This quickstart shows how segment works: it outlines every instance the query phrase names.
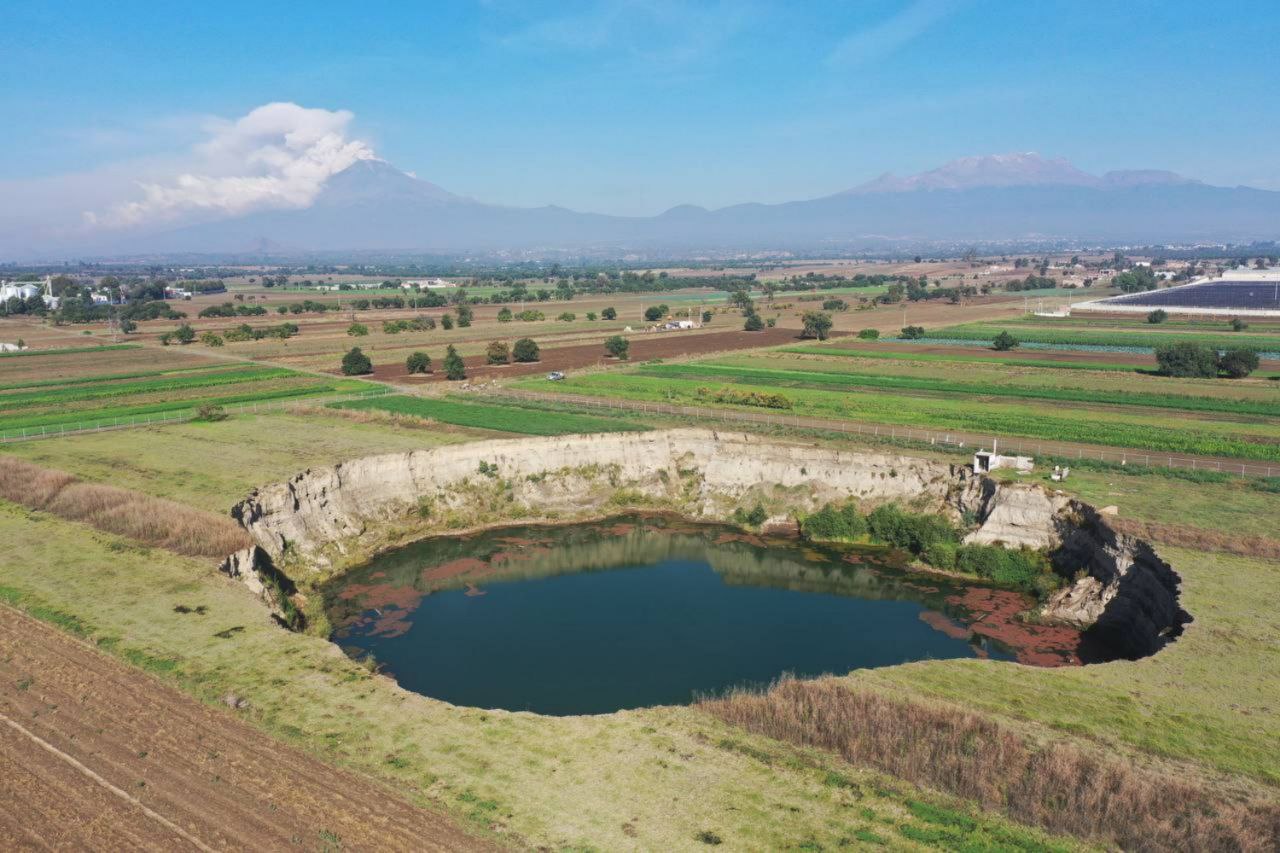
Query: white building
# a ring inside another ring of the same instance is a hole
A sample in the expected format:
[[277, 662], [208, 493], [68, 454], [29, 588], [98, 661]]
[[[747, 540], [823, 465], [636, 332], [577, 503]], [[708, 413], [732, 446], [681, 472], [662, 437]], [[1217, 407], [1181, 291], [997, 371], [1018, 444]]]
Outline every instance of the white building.
[[412, 289], [429, 290], [449, 288], [456, 286], [455, 284], [440, 278], [425, 280], [412, 280], [403, 282], [401, 287], [405, 289]]
[[24, 299], [40, 295], [41, 289], [38, 285], [27, 283], [5, 283], [0, 285], [0, 300], [6, 301], [9, 299], [16, 297]]

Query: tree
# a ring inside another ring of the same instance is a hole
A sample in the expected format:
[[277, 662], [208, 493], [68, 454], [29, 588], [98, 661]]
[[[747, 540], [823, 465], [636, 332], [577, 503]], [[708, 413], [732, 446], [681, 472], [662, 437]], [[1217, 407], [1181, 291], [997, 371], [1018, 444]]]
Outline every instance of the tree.
[[857, 334], [857, 338], [865, 340], [878, 340], [880, 336], [879, 330], [872, 328], [861, 329]]
[[181, 344], [188, 344], [194, 341], [196, 337], [195, 329], [189, 324], [183, 322], [174, 333], [174, 338]]
[[1155, 353], [1158, 365], [1158, 372], [1165, 376], [1191, 378], [1212, 378], [1218, 374], [1218, 362], [1216, 353], [1210, 348], [1195, 343], [1183, 342], [1156, 347]]
[[651, 306], [646, 309], [644, 313], [644, 320], [652, 322], [657, 321], [666, 316], [669, 312], [669, 306], [665, 304], [660, 304], [655, 306]]
[[602, 310], [601, 315], [602, 319], [611, 321], [617, 319], [617, 311], [612, 307], [607, 307]]
[[488, 346], [486, 350], [487, 363], [491, 365], [507, 364], [510, 360], [510, 353], [508, 345], [502, 341], [493, 341]]
[[441, 318], [441, 325], [444, 330], [451, 330], [455, 325], [451, 314], [444, 314]]
[[924, 327], [918, 326], [906, 326], [901, 329], [899, 337], [903, 339], [912, 340], [924, 338], [925, 332]]
[[809, 311], [802, 316], [803, 326], [801, 338], [815, 338], [820, 341], [826, 340], [833, 324], [831, 316], [825, 312]]
[[415, 351], [408, 356], [405, 364], [407, 373], [412, 374], [425, 374], [431, 371], [431, 360], [428, 354], [420, 351]]
[[443, 363], [447, 380], [456, 381], [466, 379], [465, 364], [453, 345], [449, 345]]
[[223, 337], [211, 331], [206, 331], [199, 337], [202, 343], [210, 347], [222, 347], [224, 343]]
[[557, 318], [558, 321], [568, 322], [572, 322], [576, 320], [576, 313], [567, 311], [561, 313]]
[[1020, 343], [1015, 337], [1006, 331], [1002, 331], [993, 339], [993, 348], [998, 351], [1008, 351], [1017, 348]]
[[1217, 367], [1220, 372], [1231, 378], [1244, 378], [1259, 367], [1259, 357], [1256, 351], [1246, 348], [1235, 348], [1224, 352], [1218, 359]]
[[137, 327], [136, 322], [128, 318], [122, 318], [119, 323], [119, 327], [122, 334], [128, 334], [136, 331]]
[[497, 315], [497, 320], [500, 322], [511, 322], [513, 318], [513, 314], [509, 308], [504, 306], [499, 311]]
[[531, 363], [539, 361], [540, 357], [540, 353], [539, 348], [535, 341], [528, 337], [519, 339], [515, 342], [512, 350], [512, 354], [515, 361], [519, 363]]
[[1230, 322], [1232, 330], [1237, 332], [1245, 330], [1249, 326], [1246, 322], [1239, 318], [1233, 318]]
[[704, 310], [701, 314], [701, 321], [704, 325], [710, 323], [712, 319], [712, 312], [709, 310]]
[[465, 303], [460, 303], [457, 307], [457, 325], [461, 328], [470, 327], [473, 319], [473, 310], [469, 304]]
[[1159, 324], [1165, 322], [1168, 317], [1168, 313], [1162, 309], [1157, 309], [1152, 311], [1148, 314], [1146, 319], [1149, 324]]
[[359, 347], [354, 347], [343, 356], [341, 364], [341, 370], [344, 375], [361, 375], [373, 373], [373, 366], [368, 356], [363, 353]]
[[589, 321], [595, 321], [597, 318], [597, 314], [594, 312], [586, 312], [586, 319]]
[[366, 336], [369, 334], [369, 330], [366, 325], [357, 322], [350, 325], [347, 330], [347, 335], [355, 337], [362, 336]]
[[620, 335], [616, 335], [604, 340], [604, 346], [605, 350], [608, 355], [620, 360], [627, 360], [629, 356], [629, 341], [624, 337]]
[[752, 332], [759, 331], [764, 328], [764, 322], [757, 312], [753, 308], [745, 314], [745, 318], [743, 330]]

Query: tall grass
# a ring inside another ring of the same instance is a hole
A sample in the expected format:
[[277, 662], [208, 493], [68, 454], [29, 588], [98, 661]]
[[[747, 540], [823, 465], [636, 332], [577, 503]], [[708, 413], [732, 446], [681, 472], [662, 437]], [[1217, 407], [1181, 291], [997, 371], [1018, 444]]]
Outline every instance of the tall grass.
[[1231, 802], [1197, 781], [1139, 768], [1120, 760], [1099, 756], [1066, 742], [1037, 746], [1020, 734], [988, 718], [949, 707], [891, 699], [873, 692], [849, 689], [833, 680], [799, 681], [787, 679], [765, 693], [742, 691], [700, 702], [699, 707], [733, 725], [780, 740], [832, 750], [854, 764], [869, 766], [910, 782], [937, 789], [1007, 813], [1013, 819], [1059, 833], [1103, 841], [1128, 850], [1274, 850], [1280, 839], [1280, 805], [1261, 801]]
[[171, 501], [112, 486], [82, 482], [64, 472], [44, 468], [11, 456], [0, 456], [0, 498], [75, 521], [149, 545], [192, 556], [221, 557], [252, 544], [249, 537], [233, 520]]

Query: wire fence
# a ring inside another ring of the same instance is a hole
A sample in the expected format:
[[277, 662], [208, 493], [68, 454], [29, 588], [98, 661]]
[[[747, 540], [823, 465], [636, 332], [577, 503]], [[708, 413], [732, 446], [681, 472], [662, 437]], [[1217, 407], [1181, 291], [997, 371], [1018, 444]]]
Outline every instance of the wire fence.
[[304, 395], [221, 406], [214, 401], [195, 402], [192, 406], [168, 411], [66, 423], [0, 430], [0, 444], [97, 432], [101, 432], [188, 421], [194, 417], [202, 405], [212, 402], [228, 414], [264, 413], [283, 410], [290, 406], [299, 404], [318, 405], [390, 394], [392, 389], [382, 387], [374, 390], [327, 396], [308, 396]]
[[632, 412], [726, 422], [747, 423], [820, 430], [881, 440], [911, 442], [927, 445], [976, 450], [997, 448], [1003, 453], [1055, 458], [1065, 461], [1073, 459], [1094, 461], [1126, 466], [1160, 467], [1206, 471], [1245, 476], [1269, 477], [1280, 476], [1280, 463], [1270, 465], [1219, 458], [1170, 454], [1140, 449], [1103, 448], [1098, 446], [965, 432], [914, 429], [908, 427], [769, 412], [755, 412], [557, 393], [544, 393], [502, 389], [489, 395], [536, 401], [559, 401], [594, 409]]

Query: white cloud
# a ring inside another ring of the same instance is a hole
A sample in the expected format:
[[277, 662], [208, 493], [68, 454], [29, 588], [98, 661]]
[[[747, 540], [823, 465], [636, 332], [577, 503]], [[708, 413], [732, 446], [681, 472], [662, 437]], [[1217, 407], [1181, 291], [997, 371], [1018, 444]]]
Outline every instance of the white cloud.
[[329, 177], [364, 159], [377, 159], [372, 148], [365, 142], [348, 138], [348, 127], [354, 115], [349, 111], [306, 108], [293, 103], [279, 102], [264, 105], [233, 121], [214, 119], [206, 121], [207, 139], [194, 147], [189, 165], [175, 176], [136, 184], [142, 190], [142, 199], [118, 203], [101, 213], [85, 212], [86, 224], [116, 228], [131, 227], [177, 219], [192, 213], [221, 216], [237, 215], [263, 208], [302, 208], [311, 205]]
[[924, 33], [936, 23], [951, 13], [955, 4], [949, 0], [916, 0], [896, 14], [870, 27], [851, 33], [838, 42], [826, 59], [828, 67], [844, 67], [864, 64], [884, 58]]

